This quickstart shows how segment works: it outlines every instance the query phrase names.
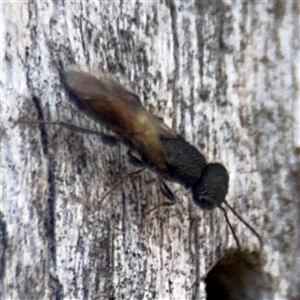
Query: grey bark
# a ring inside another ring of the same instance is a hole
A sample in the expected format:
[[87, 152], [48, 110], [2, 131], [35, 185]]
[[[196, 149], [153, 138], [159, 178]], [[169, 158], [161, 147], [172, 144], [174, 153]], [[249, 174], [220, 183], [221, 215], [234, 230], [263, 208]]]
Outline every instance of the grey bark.
[[[280, 2], [191, 2], [187, 1], [149, 2], [71, 2], [39, 1], [2, 3], [1, 156], [1, 272], [0, 299], [206, 299], [205, 279], [211, 274], [212, 290], [220, 289], [214, 279], [231, 291], [231, 299], [295, 299], [300, 298], [299, 217], [299, 89], [299, 5], [296, 0]], [[180, 201], [173, 207], [156, 211], [143, 221], [143, 213], [164, 200], [159, 189], [155, 174], [147, 170], [137, 177], [126, 180], [99, 206], [99, 200], [123, 174], [136, 170], [128, 163], [125, 146], [109, 147], [101, 143], [97, 137], [73, 132], [54, 126], [14, 124], [14, 119], [63, 121], [103, 132], [104, 128], [84, 115], [70, 103], [60, 80], [59, 71], [73, 63], [94, 74], [108, 74], [139, 95], [145, 106], [199, 149], [209, 161], [218, 161], [225, 165], [230, 174], [230, 186], [227, 201], [262, 235], [265, 245], [259, 254], [257, 239], [229, 213], [244, 250], [239, 253], [221, 211], [200, 211], [194, 204], [188, 191], [177, 184], [170, 184]], [[209, 273], [216, 264], [215, 272]]]

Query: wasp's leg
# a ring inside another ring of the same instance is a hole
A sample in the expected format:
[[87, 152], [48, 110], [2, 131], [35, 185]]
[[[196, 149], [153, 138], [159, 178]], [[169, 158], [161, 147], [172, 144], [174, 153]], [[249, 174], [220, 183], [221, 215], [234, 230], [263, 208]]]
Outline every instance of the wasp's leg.
[[149, 210], [145, 213], [144, 214], [143, 218], [144, 218], [151, 213], [158, 209], [162, 207], [173, 206], [175, 203], [176, 205], [176, 198], [174, 194], [166, 183], [160, 178], [159, 183], [162, 193], [169, 201], [162, 202], [158, 204], [154, 207]]
[[161, 179], [160, 178], [159, 185], [160, 183], [160, 188], [164, 196], [169, 200], [170, 200], [169, 205], [174, 205], [176, 202], [176, 198], [174, 194], [171, 190], [169, 186]]
[[139, 170], [131, 172], [126, 174], [122, 177], [120, 179], [108, 192], [104, 194], [104, 196], [100, 199], [99, 204], [100, 205], [110, 193], [114, 190], [125, 180], [130, 177], [133, 177], [139, 174], [143, 171], [145, 170], [143, 169], [139, 169]]
[[127, 153], [129, 160], [130, 163], [135, 166], [142, 167], [146, 167], [147, 164], [143, 161], [141, 156], [137, 151], [130, 149], [127, 152]]
[[73, 124], [60, 121], [56, 122], [44, 121], [22, 121], [20, 120], [13, 123], [18, 124], [37, 124], [54, 125], [58, 125], [73, 131], [88, 134], [100, 136], [101, 140], [102, 138], [103, 143], [113, 146], [117, 145], [122, 139], [117, 135], [109, 135], [98, 131], [92, 130], [78, 126], [74, 125]]

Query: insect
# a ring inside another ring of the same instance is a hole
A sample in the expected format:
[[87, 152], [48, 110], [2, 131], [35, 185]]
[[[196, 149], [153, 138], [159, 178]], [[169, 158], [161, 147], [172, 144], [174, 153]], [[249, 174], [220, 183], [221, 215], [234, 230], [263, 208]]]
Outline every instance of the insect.
[[[138, 96], [123, 87], [114, 81], [106, 78], [98, 79], [90, 74], [75, 70], [69, 70], [62, 74], [62, 80], [70, 95], [70, 99], [84, 112], [113, 131], [116, 135], [107, 137], [110, 141], [123, 143], [138, 154], [138, 158], [130, 154], [131, 162], [153, 169], [164, 179], [177, 182], [191, 190], [194, 203], [202, 209], [207, 210], [218, 208], [222, 210], [240, 250], [240, 245], [235, 233], [229, 221], [225, 210], [222, 206], [223, 202], [241, 222], [247, 226], [258, 239], [262, 248], [262, 240], [260, 236], [247, 222], [243, 220], [225, 200], [228, 190], [229, 176], [225, 167], [219, 163], [207, 163], [205, 158], [195, 147], [190, 144], [181, 136], [165, 125], [162, 119], [154, 115], [143, 106]], [[173, 194], [164, 182], [160, 187], [166, 197], [173, 201]], [[76, 130], [76, 126], [59, 123], [69, 128]], [[78, 129], [82, 131], [93, 132], [85, 129]]]

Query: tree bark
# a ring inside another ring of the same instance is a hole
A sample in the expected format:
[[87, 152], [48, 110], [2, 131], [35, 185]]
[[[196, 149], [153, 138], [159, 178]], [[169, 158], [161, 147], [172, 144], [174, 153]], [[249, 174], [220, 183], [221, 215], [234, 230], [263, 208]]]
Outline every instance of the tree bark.
[[[1, 181], [2, 201], [0, 215], [1, 299], [206, 299], [218, 289], [232, 299], [296, 299], [300, 297], [299, 220], [300, 169], [299, 164], [299, 5], [296, 1], [257, 2], [161, 1], [149, 2], [39, 1], [2, 3], [2, 37], [1, 122]], [[127, 179], [100, 204], [102, 197], [125, 174], [137, 169], [128, 162], [125, 146], [108, 147], [96, 137], [49, 125], [13, 124], [17, 120], [61, 121], [103, 132], [103, 128], [73, 106], [61, 83], [59, 72], [70, 64], [95, 74], [107, 74], [138, 95], [145, 106], [202, 152], [209, 162], [217, 161], [225, 165], [230, 175], [230, 186], [227, 201], [263, 236], [264, 250], [259, 252], [257, 239], [246, 227], [228, 212], [242, 246], [240, 254], [221, 210], [202, 211], [193, 203], [191, 194], [178, 184], [170, 184], [179, 200], [175, 206], [160, 209], [145, 217], [145, 212], [164, 200], [155, 173], [148, 170]]]

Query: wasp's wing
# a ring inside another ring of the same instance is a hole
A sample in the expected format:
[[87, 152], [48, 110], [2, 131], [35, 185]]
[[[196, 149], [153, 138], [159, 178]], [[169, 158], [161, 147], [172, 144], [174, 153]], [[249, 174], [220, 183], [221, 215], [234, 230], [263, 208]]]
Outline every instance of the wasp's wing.
[[83, 111], [91, 117], [124, 137], [128, 138], [131, 134], [132, 129], [137, 120], [137, 116], [146, 111], [139, 100], [138, 96], [127, 90], [119, 84], [112, 80], [104, 77], [99, 79], [90, 74], [79, 71], [74, 71], [72, 70], [65, 73], [64, 78], [67, 88], [75, 97], [71, 97], [71, 100]]
[[104, 77], [99, 79], [88, 73], [83, 72], [79, 71], [71, 70], [65, 72], [64, 77], [65, 82], [68, 88], [79, 98], [83, 100], [109, 101], [109, 99], [117, 97], [122, 99], [122, 101], [126, 102], [131, 105], [139, 107], [142, 106], [141, 102], [138, 96], [122, 87], [121, 85], [111, 79]]
[[158, 136], [169, 138], [175, 138], [180, 136], [173, 130], [164, 123], [163, 118], [159, 117], [156, 116], [152, 114], [151, 119], [152, 117], [152, 121], [155, 125]]
[[118, 83], [111, 79], [106, 78], [106, 81], [114, 96], [119, 98], [123, 99], [123, 101], [127, 103], [127, 104], [140, 109], [144, 109], [139, 97], [135, 94], [126, 89]]
[[118, 134], [135, 149], [139, 151], [145, 158], [160, 170], [166, 169], [166, 154], [161, 144], [161, 137], [177, 138], [177, 134], [164, 124], [163, 120], [145, 109], [136, 95], [127, 90], [119, 84], [107, 78], [98, 79], [90, 74], [78, 71], [68, 71], [65, 75], [65, 80], [68, 87], [73, 94], [75, 94], [74, 100], [79, 107], [95, 119], [101, 122]]

